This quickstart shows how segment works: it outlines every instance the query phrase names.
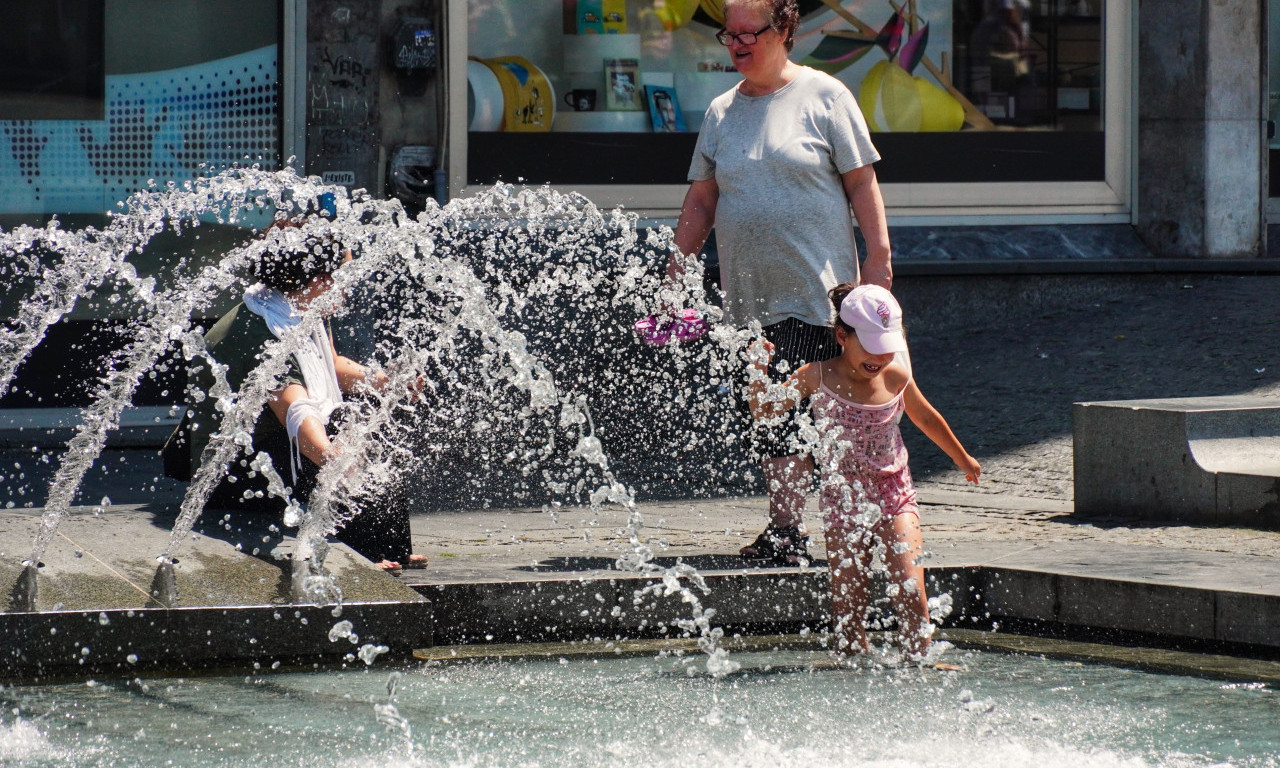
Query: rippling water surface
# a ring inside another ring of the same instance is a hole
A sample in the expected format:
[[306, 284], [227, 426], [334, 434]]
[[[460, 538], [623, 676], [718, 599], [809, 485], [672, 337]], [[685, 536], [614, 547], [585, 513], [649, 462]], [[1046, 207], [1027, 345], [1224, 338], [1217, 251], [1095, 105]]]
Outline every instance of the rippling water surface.
[[1031, 657], [950, 651], [959, 672], [898, 668], [839, 668], [825, 654], [808, 652], [738, 653], [741, 671], [718, 679], [707, 676], [696, 658], [676, 656], [475, 663], [303, 673], [262, 671], [250, 676], [119, 680], [5, 689], [0, 694], [0, 766], [248, 765], [427, 766], [894, 766], [1034, 766], [1038, 768], [1110, 766], [1280, 766], [1280, 694], [1263, 684], [1233, 683]]

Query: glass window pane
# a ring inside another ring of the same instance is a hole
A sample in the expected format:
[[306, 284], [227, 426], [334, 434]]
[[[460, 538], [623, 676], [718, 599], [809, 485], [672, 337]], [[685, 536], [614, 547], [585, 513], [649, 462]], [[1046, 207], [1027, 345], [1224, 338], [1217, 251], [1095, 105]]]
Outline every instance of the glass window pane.
[[[877, 168], [883, 183], [916, 183], [1103, 180], [1103, 0], [916, 0], [902, 4], [869, 0], [800, 0], [801, 19], [791, 59], [837, 76], [857, 96], [884, 158]], [[702, 115], [711, 99], [739, 82], [726, 50], [714, 39], [723, 19], [716, 0], [576, 0], [530, 3], [513, 0], [472, 0], [468, 4], [468, 181], [478, 183], [521, 180], [570, 184], [683, 184]]]
[[[160, 184], [194, 178], [236, 163], [259, 163], [270, 170], [279, 167], [278, 63], [280, 0], [57, 0], [23, 0], [23, 17], [9, 26], [22, 37], [37, 29], [49, 40], [81, 40], [89, 52], [79, 57], [54, 56], [35, 59], [47, 70], [39, 77], [20, 77], [0, 66], [0, 214], [103, 213], [153, 179]], [[80, 78], [80, 84], [65, 94], [52, 87], [59, 73]], [[11, 50], [0, 36], [0, 50]], [[84, 21], [96, 17], [96, 26]]]

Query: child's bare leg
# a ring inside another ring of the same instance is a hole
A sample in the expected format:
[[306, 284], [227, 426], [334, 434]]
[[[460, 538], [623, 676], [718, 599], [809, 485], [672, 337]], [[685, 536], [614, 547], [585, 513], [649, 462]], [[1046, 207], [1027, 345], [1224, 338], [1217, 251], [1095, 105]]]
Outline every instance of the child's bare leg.
[[869, 590], [871, 579], [870, 541], [865, 541], [866, 532], [829, 530], [826, 535], [826, 542], [830, 572], [832, 622], [836, 641], [836, 653], [848, 656], [868, 652], [870, 647], [866, 629], [866, 619], [870, 603]]
[[889, 518], [880, 524], [882, 528], [891, 527], [891, 531], [885, 531], [886, 548], [885, 561], [888, 573], [892, 601], [898, 622], [899, 642], [905, 652], [915, 655], [923, 654], [931, 643], [927, 632], [929, 620], [924, 574], [922, 533], [918, 517], [910, 513], [902, 513]]
[[765, 458], [763, 462], [763, 471], [769, 498], [769, 513], [772, 524], [780, 528], [792, 527], [800, 525], [807, 496], [810, 487], [813, 469], [812, 457], [801, 455]]

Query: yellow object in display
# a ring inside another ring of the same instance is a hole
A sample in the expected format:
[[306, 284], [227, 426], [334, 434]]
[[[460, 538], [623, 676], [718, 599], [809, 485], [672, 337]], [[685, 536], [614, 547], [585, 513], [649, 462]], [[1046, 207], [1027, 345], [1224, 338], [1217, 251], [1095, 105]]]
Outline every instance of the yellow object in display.
[[886, 59], [874, 65], [863, 80], [859, 92], [860, 105], [871, 130], [875, 132], [919, 132], [922, 121], [922, 102], [913, 77], [898, 65]]
[[914, 77], [896, 63], [885, 60], [874, 65], [864, 79], [859, 90], [860, 106], [871, 130], [875, 132], [948, 132], [961, 130], [965, 119], [963, 107], [952, 95], [923, 77]]
[[496, 75], [503, 94], [503, 118], [500, 130], [511, 132], [541, 132], [550, 130], [555, 116], [556, 99], [552, 86], [543, 72], [528, 60], [518, 56], [508, 56], [479, 60]]
[[603, 0], [602, 9], [603, 30], [605, 34], [623, 34], [627, 32], [626, 8], [626, 0]]
[[701, 4], [701, 0], [655, 0], [654, 13], [661, 21], [666, 31], [673, 31], [688, 24]]
[[923, 132], [952, 132], [961, 130], [965, 119], [963, 105], [949, 93], [923, 77], [916, 76], [914, 80], [922, 105], [922, 118], [919, 130]]

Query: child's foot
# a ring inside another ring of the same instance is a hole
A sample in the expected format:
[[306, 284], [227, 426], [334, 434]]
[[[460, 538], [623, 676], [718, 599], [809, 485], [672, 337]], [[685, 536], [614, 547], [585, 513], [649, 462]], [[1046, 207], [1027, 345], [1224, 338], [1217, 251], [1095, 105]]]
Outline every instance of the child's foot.
[[428, 567], [428, 556], [417, 554], [411, 554], [408, 559], [403, 565], [404, 568], [413, 569], [422, 569]]
[[753, 543], [740, 549], [740, 555], [747, 560], [763, 561], [778, 565], [799, 565], [802, 559], [807, 562], [813, 561], [807, 550], [808, 536], [798, 526], [776, 527], [771, 524], [756, 539]]
[[399, 562], [390, 560], [381, 560], [375, 564], [377, 568], [390, 575], [395, 576], [401, 575], [402, 567]]

